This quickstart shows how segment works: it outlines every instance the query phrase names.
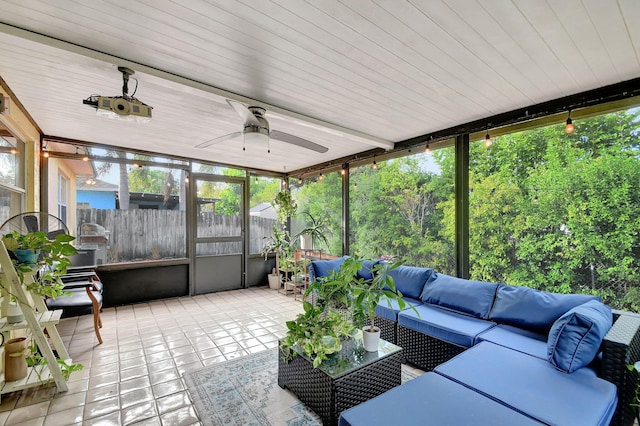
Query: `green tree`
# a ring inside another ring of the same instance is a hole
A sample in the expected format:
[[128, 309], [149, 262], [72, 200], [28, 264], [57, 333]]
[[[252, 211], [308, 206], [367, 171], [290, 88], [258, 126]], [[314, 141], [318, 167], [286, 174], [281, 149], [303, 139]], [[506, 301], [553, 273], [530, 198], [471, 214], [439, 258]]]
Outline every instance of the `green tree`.
[[[638, 150], [640, 141], [637, 130], [638, 112], [631, 110], [580, 120], [573, 134], [567, 135], [559, 125], [498, 137], [488, 150], [480, 142], [471, 145], [470, 174], [470, 266], [472, 278], [499, 281], [559, 292], [594, 292], [600, 294], [615, 307], [640, 307], [637, 288], [640, 253], [640, 238], [637, 232], [640, 214], [640, 172]], [[445, 233], [452, 235], [453, 200], [448, 200], [443, 205], [447, 222]], [[443, 164], [447, 167], [452, 162], [445, 156]]]

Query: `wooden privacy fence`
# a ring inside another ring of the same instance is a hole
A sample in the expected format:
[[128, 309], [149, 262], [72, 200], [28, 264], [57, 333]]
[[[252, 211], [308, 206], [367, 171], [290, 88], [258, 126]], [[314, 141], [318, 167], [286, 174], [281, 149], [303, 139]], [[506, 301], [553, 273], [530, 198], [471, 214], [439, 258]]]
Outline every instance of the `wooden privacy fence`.
[[[76, 234], [81, 242], [88, 239], [83, 236], [82, 225], [91, 223], [103, 226], [109, 235], [106, 242], [107, 262], [121, 262], [125, 261], [177, 258], [186, 256], [186, 212], [175, 210], [160, 210], [144, 209], [122, 210], [94, 209], [77, 209], [78, 228]], [[198, 237], [219, 237], [240, 236], [241, 217], [215, 214], [210, 212], [204, 212], [197, 215]], [[272, 235], [272, 228], [275, 220], [250, 215], [249, 223], [250, 235], [250, 253], [260, 253], [265, 241], [263, 237]], [[197, 255], [210, 255], [238, 253], [241, 246], [238, 242], [222, 242], [218, 243], [198, 244]]]

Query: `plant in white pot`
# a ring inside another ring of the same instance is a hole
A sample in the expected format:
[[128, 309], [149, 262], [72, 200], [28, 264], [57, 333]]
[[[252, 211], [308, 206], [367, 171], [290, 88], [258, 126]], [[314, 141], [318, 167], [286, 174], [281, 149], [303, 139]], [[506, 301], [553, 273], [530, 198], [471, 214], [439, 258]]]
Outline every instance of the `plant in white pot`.
[[368, 321], [369, 325], [363, 327], [363, 340], [365, 351], [374, 352], [378, 350], [380, 335], [380, 328], [375, 326], [375, 311], [377, 306], [381, 303], [387, 303], [389, 307], [392, 307], [392, 300], [396, 300], [400, 310], [406, 309], [407, 304], [402, 298], [402, 293], [396, 289], [395, 282], [389, 271], [395, 269], [400, 266], [403, 262], [397, 262], [391, 263], [385, 262], [381, 262], [374, 265], [371, 269], [373, 279], [369, 280], [357, 280], [352, 290], [352, 294], [354, 298], [355, 309], [363, 312], [364, 316]]
[[267, 261], [269, 254], [275, 254], [276, 258], [276, 267], [268, 276], [269, 285], [271, 289], [280, 289], [282, 278], [279, 272], [281, 261], [287, 258], [291, 254], [292, 250], [291, 238], [288, 231], [279, 229], [278, 225], [273, 225], [273, 234], [269, 237], [265, 237], [265, 242], [262, 249], [262, 254]]
[[6, 315], [7, 323], [11, 324], [18, 323], [24, 321], [24, 315], [20, 306], [17, 300], [14, 296], [10, 296], [10, 301], [7, 306], [7, 310]]
[[307, 211], [303, 212], [306, 216], [305, 228], [301, 230], [298, 234], [300, 241], [300, 248], [304, 250], [310, 250], [315, 248], [315, 243], [322, 243], [328, 248], [328, 241], [325, 235], [327, 230], [328, 218], [321, 218], [317, 219]]

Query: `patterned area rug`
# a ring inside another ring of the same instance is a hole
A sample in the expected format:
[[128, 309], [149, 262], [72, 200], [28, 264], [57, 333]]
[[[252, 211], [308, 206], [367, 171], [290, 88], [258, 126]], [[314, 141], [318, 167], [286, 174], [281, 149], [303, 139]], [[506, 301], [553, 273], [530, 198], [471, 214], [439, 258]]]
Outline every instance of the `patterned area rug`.
[[[277, 383], [278, 364], [277, 359], [277, 349], [273, 349], [218, 364], [194, 371], [185, 373], [184, 378], [200, 419], [204, 425], [267, 426], [282, 426], [322, 425], [320, 419], [288, 390], [281, 389]], [[403, 383], [416, 377], [412, 372], [403, 369], [402, 376]]]

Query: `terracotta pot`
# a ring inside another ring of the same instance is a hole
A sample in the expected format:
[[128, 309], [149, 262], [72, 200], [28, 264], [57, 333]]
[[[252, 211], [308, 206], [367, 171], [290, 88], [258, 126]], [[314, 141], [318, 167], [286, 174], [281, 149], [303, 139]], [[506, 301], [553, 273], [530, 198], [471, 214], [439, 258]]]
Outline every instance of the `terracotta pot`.
[[13, 381], [21, 379], [27, 376], [27, 364], [26, 360], [27, 344], [27, 337], [19, 337], [8, 341], [5, 343], [4, 354], [4, 377], [5, 381]]

